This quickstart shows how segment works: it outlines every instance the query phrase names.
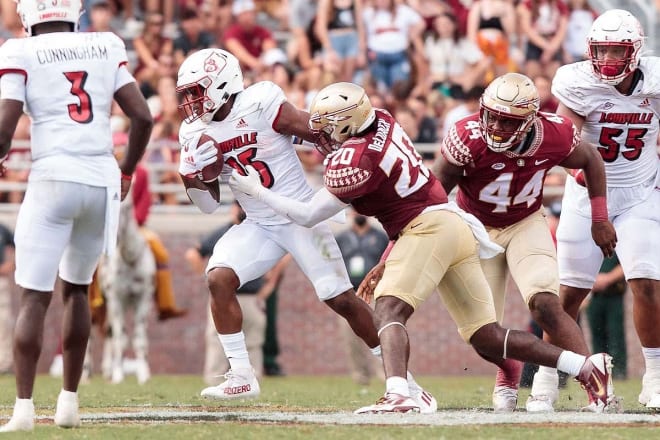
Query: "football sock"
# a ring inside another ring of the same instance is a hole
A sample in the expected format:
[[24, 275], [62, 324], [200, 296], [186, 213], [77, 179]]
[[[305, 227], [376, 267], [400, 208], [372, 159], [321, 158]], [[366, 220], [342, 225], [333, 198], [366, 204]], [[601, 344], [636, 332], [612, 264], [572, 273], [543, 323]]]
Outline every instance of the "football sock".
[[580, 371], [586, 360], [586, 357], [578, 354], [571, 351], [563, 351], [560, 355], [557, 364], [557, 369], [566, 373], [572, 376], [577, 376], [580, 372]]
[[660, 374], [660, 348], [648, 348], [642, 347], [642, 350], [645, 362], [647, 373], [652, 371]]
[[222, 345], [230, 364], [230, 369], [240, 369], [251, 368], [250, 362], [245, 342], [245, 337], [243, 331], [232, 334], [218, 334], [218, 337]]
[[557, 368], [555, 368], [544, 366], [539, 366], [539, 368], [538, 373], [542, 375], [556, 375], [557, 373]]
[[409, 397], [410, 396], [408, 384], [406, 378], [395, 376], [393, 376], [386, 379], [386, 391], [389, 393], [395, 393], [400, 395]]

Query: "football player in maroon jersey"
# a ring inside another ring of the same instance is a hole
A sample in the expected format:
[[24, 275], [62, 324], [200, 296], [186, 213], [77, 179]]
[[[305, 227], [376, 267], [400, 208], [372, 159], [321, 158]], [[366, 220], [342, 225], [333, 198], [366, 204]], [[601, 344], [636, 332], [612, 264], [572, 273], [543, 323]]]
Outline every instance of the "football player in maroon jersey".
[[602, 410], [611, 398], [611, 379], [607, 356], [601, 353], [590, 357], [564, 350], [540, 340], [528, 332], [505, 329], [498, 324], [490, 288], [481, 268], [479, 257], [492, 257], [503, 250], [490, 240], [484, 227], [476, 218], [449, 202], [441, 184], [424, 165], [408, 136], [388, 112], [372, 108], [364, 89], [351, 83], [335, 83], [321, 90], [313, 100], [310, 111], [311, 129], [324, 132], [338, 144], [338, 149], [327, 157], [323, 188], [308, 202], [297, 201], [277, 194], [262, 186], [256, 170], [248, 170], [247, 177], [233, 173], [230, 183], [234, 188], [268, 204], [277, 212], [302, 225], [311, 226], [334, 215], [350, 204], [359, 213], [376, 217], [380, 221], [392, 242], [388, 254], [367, 276], [358, 290], [358, 295], [369, 302], [375, 296], [375, 320], [381, 344], [386, 378], [386, 394], [375, 404], [358, 409], [356, 413], [386, 413], [419, 411], [417, 404], [409, 398], [405, 375], [410, 351], [406, 322], [413, 313], [437, 288], [462, 337], [484, 358], [501, 366], [508, 357], [553, 366], [579, 378], [593, 402]]
[[[495, 79], [482, 95], [479, 112], [458, 121], [450, 129], [441, 147], [441, 154], [436, 163], [436, 175], [448, 192], [458, 185], [457, 202], [461, 208], [477, 217], [486, 227], [492, 240], [506, 249], [505, 253], [488, 260], [482, 260], [482, 267], [493, 293], [498, 321], [503, 319], [507, 273], [511, 274], [535, 320], [546, 333], [550, 343], [587, 356], [589, 351], [581, 330], [573, 319], [563, 310], [559, 300], [559, 285], [556, 252], [543, 212], [542, 202], [544, 178], [550, 169], [558, 165], [574, 169], [583, 169], [593, 207], [592, 228], [593, 239], [605, 255], [612, 255], [617, 236], [608, 218], [605, 197], [605, 176], [603, 162], [593, 148], [582, 143], [575, 127], [569, 119], [550, 113], [539, 112], [539, 95], [532, 81], [525, 75], [510, 73]], [[511, 359], [498, 372], [492, 401], [496, 411], [513, 411], [516, 407], [521, 364]]]

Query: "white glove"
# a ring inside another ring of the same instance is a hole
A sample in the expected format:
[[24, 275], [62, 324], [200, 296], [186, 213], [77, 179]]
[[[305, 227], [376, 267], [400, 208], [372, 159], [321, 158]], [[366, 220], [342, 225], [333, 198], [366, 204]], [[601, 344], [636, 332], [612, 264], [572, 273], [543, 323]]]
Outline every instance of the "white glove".
[[266, 190], [262, 185], [260, 175], [252, 166], [249, 165], [245, 167], [247, 175], [242, 175], [237, 171], [233, 169], [229, 182], [230, 187], [235, 190], [242, 192], [256, 199], [260, 199], [260, 193]]
[[206, 167], [216, 162], [218, 151], [213, 141], [210, 140], [195, 148], [185, 144], [181, 150], [179, 172], [182, 175], [191, 178], [197, 177], [201, 179], [201, 171]]

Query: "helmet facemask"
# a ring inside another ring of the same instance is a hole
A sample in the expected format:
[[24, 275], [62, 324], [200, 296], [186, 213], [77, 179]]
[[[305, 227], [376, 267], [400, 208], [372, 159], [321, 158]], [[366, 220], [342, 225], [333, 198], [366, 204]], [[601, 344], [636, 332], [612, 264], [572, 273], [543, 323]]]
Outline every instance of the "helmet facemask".
[[502, 152], [507, 150], [521, 142], [529, 131], [533, 123], [536, 116], [536, 112], [525, 115], [517, 115], [487, 107], [482, 100], [480, 108], [480, 128], [484, 136], [486, 142], [489, 149], [495, 152]]
[[183, 62], [179, 69], [176, 90], [179, 101], [178, 107], [185, 122], [190, 123], [198, 119], [206, 123], [210, 122], [217, 111], [235, 94], [243, 91], [243, 77], [238, 60], [230, 53], [220, 49], [203, 49], [192, 54]]
[[594, 71], [602, 81], [612, 85], [618, 84], [637, 68], [638, 63], [637, 54], [638, 50], [632, 42], [590, 42], [588, 50], [588, 55], [591, 60]]

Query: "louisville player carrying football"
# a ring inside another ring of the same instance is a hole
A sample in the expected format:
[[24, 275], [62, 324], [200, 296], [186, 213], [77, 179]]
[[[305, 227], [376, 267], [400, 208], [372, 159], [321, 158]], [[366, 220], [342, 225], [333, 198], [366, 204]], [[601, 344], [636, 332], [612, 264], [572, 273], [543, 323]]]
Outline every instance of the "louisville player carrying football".
[[325, 186], [306, 202], [287, 198], [263, 186], [256, 169], [249, 168], [247, 177], [234, 172], [229, 182], [235, 188], [272, 207], [275, 211], [300, 224], [311, 226], [330, 217], [351, 204], [358, 213], [377, 217], [392, 241], [391, 252], [366, 276], [357, 293], [368, 302], [375, 295], [375, 318], [382, 348], [386, 381], [386, 394], [375, 404], [358, 409], [355, 413], [386, 413], [419, 411], [419, 405], [409, 397], [405, 376], [409, 350], [406, 322], [413, 313], [437, 288], [462, 337], [485, 359], [500, 365], [509, 357], [558, 368], [579, 378], [593, 401], [604, 407], [608, 399], [609, 377], [604, 355], [585, 356], [553, 346], [526, 332], [502, 328], [497, 322], [492, 296], [478, 257], [491, 257], [502, 251], [501, 247], [491, 242], [484, 227], [476, 218], [449, 202], [441, 184], [423, 164], [410, 139], [388, 112], [373, 108], [363, 88], [350, 83], [335, 83], [321, 90], [311, 104], [310, 126], [316, 131], [329, 134], [341, 147], [328, 156], [324, 178]]
[[[21, 288], [21, 300], [14, 333], [14, 348], [17, 396], [12, 417], [0, 432], [33, 430], [35, 414], [32, 397], [37, 366], [42, 344], [45, 317], [59, 270], [64, 304], [62, 334], [64, 364], [63, 385], [58, 398], [54, 419], [59, 427], [73, 427], [80, 424], [77, 392], [90, 330], [90, 315], [87, 292], [101, 252], [115, 250], [120, 201], [130, 190], [131, 176], [146, 147], [153, 123], [148, 107], [133, 78], [126, 68], [127, 54], [122, 40], [111, 33], [77, 33], [78, 21], [83, 11], [81, 0], [19, 0], [17, 8], [28, 37], [7, 40], [0, 50], [0, 156], [6, 157], [17, 122], [25, 107], [31, 118], [31, 151], [33, 160], [27, 190], [16, 221], [16, 282]], [[131, 121], [128, 150], [119, 168], [113, 153], [109, 116], [114, 98]]]
[[[219, 181], [228, 182], [233, 170], [244, 173], [249, 169], [257, 173], [259, 182], [277, 194], [304, 202], [312, 198], [313, 192], [305, 179], [302, 167], [292, 143], [292, 135], [314, 143], [323, 142], [323, 138], [308, 127], [309, 114], [296, 108], [287, 101], [282, 90], [272, 82], [259, 82], [245, 89], [238, 60], [229, 52], [218, 49], [205, 49], [193, 54], [182, 63], [178, 74], [177, 91], [181, 99], [180, 107], [186, 118], [179, 132], [182, 148], [180, 167], [190, 200], [207, 214], [219, 207]], [[234, 195], [247, 214], [246, 220], [225, 233], [218, 242], [206, 268], [207, 280], [212, 300], [212, 312], [219, 338], [230, 363], [230, 370], [222, 384], [204, 389], [201, 396], [220, 399], [241, 398], [259, 395], [260, 389], [249, 360], [242, 328], [242, 314], [235, 292], [239, 286], [266, 273], [289, 252], [313, 285], [320, 300], [346, 319], [356, 334], [365, 341], [375, 355], [380, 355], [379, 341], [370, 308], [355, 295], [338, 247], [329, 226], [324, 222], [309, 228], [293, 223], [264, 203], [235, 190]], [[409, 376], [407, 385], [424, 412], [436, 412], [437, 402]], [[200, 178], [209, 179], [202, 171], [212, 169], [219, 153], [225, 163], [218, 178], [204, 183]]]
[[[607, 179], [607, 199], [609, 215], [618, 236], [617, 254], [633, 295], [633, 317], [646, 365], [639, 402], [649, 408], [660, 409], [660, 334], [657, 323], [660, 315], [660, 163], [656, 150], [660, 109], [660, 57], [641, 57], [644, 46], [643, 30], [638, 20], [629, 12], [622, 10], [609, 10], [594, 20], [587, 39], [589, 60], [560, 67], [553, 81], [552, 92], [559, 101], [558, 113], [572, 120], [584, 140], [594, 145], [604, 160]], [[593, 286], [602, 261], [602, 254], [589, 238], [590, 212], [587, 190], [570, 176], [566, 183], [557, 237], [561, 303], [570, 315], [577, 317], [580, 305]], [[557, 372], [542, 369], [535, 375], [533, 392], [547, 398], [546, 410], [551, 410], [557, 387]]]
[[[582, 143], [572, 122], [568, 119], [554, 114], [539, 112], [539, 94], [532, 81], [525, 75], [510, 73], [497, 78], [488, 86], [480, 101], [480, 111], [455, 123], [444, 140], [436, 166], [436, 174], [448, 192], [458, 185], [457, 202], [461, 208], [477, 217], [485, 225], [492, 240], [506, 249], [505, 253], [481, 262], [493, 294], [498, 322], [503, 320], [507, 271], [511, 274], [535, 320], [547, 333], [549, 342], [583, 355], [589, 354], [582, 332], [574, 320], [563, 310], [559, 300], [559, 285], [556, 251], [542, 210], [543, 182], [548, 171], [556, 165], [584, 170], [592, 203], [596, 209], [592, 225], [593, 239], [604, 254], [611, 255], [616, 242], [616, 234], [608, 220], [605, 198], [605, 174], [602, 161], [594, 149]], [[516, 407], [521, 364], [512, 360], [499, 369], [493, 394], [493, 403], [495, 411], [513, 411]], [[607, 357], [606, 364], [611, 365], [611, 359]]]

